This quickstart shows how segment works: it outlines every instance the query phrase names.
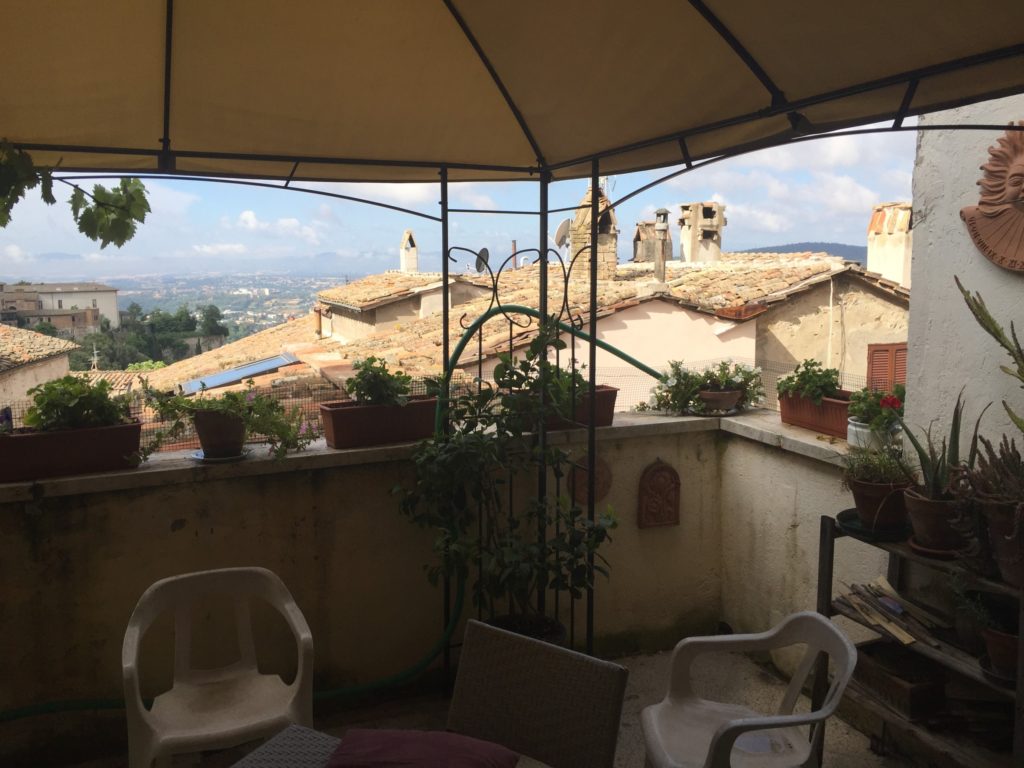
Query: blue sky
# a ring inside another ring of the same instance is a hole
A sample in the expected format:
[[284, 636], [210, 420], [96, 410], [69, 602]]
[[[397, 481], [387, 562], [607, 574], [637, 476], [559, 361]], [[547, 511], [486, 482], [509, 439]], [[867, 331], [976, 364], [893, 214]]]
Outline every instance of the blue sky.
[[[146, 182], [153, 211], [134, 239], [122, 248], [102, 248], [77, 232], [65, 202], [47, 208], [35, 196], [14, 209], [12, 224], [0, 232], [0, 279], [111, 279], [128, 276], [219, 272], [359, 275], [398, 267], [398, 248], [404, 228], [412, 228], [420, 246], [421, 269], [439, 268], [440, 225], [409, 215], [309, 194], [215, 183], [163, 180]], [[907, 132], [888, 135], [840, 136], [757, 152], [695, 170], [646, 192], [618, 208], [620, 261], [629, 258], [634, 224], [663, 206], [671, 210], [673, 244], [678, 248], [678, 204], [715, 199], [727, 205], [723, 248], [734, 251], [800, 241], [826, 241], [864, 245], [871, 208], [877, 202], [910, 199], [916, 133]], [[520, 248], [537, 247], [537, 223], [533, 216], [463, 214], [452, 217], [451, 244], [476, 249], [486, 245], [494, 256], [506, 255], [516, 239]], [[529, 183], [451, 185], [451, 206], [465, 208], [537, 209], [537, 186]], [[435, 184], [320, 184], [317, 188], [373, 199], [436, 214], [440, 188]], [[585, 192], [587, 181], [558, 182], [551, 187], [551, 207], [575, 206]], [[613, 200], [672, 170], [613, 176]], [[554, 214], [550, 221], [552, 231], [567, 214]]]

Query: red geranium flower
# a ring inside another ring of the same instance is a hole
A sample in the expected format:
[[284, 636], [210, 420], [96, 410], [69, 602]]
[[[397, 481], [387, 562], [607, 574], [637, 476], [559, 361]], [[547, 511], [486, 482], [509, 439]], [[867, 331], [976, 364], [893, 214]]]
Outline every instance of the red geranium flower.
[[901, 399], [894, 395], [886, 395], [881, 399], [880, 404], [882, 408], [889, 408], [897, 411], [902, 405]]

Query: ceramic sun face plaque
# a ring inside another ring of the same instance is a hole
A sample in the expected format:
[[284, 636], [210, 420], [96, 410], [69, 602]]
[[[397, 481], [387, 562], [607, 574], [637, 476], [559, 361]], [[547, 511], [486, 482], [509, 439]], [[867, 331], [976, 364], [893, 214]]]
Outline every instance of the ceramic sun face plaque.
[[[1024, 130], [1008, 130], [989, 151], [989, 160], [980, 168], [984, 173], [978, 183], [981, 193], [978, 205], [961, 209], [961, 216], [976, 247], [995, 264], [1011, 270], [1024, 271]], [[1024, 127], [1024, 120], [1016, 124]]]

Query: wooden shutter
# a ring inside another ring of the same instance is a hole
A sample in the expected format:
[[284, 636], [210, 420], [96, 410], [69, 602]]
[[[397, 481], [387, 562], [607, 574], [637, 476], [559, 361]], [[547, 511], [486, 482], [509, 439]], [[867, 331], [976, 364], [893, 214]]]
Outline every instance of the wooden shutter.
[[907, 342], [876, 344], [868, 344], [867, 377], [867, 386], [874, 390], [891, 390], [896, 383], [905, 385], [907, 369]]

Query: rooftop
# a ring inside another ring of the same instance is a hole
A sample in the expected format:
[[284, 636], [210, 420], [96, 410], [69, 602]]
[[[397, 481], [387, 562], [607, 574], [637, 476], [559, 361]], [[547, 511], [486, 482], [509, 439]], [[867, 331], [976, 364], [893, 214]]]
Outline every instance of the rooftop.
[[38, 362], [67, 353], [78, 348], [78, 345], [70, 341], [25, 329], [16, 328], [8, 325], [0, 324], [0, 373], [25, 365]]
[[367, 276], [346, 284], [323, 291], [318, 295], [322, 302], [341, 305], [355, 309], [364, 310], [401, 300], [425, 289], [441, 286], [442, 274], [433, 272], [405, 272], [397, 270], [390, 270], [385, 272]]
[[66, 292], [115, 292], [119, 289], [101, 283], [89, 282], [69, 282], [65, 283], [43, 283], [21, 284], [3, 284], [3, 292], [24, 292], [43, 293]]
[[[788, 254], [762, 253], [726, 253], [719, 262], [694, 264], [669, 261], [666, 266], [668, 291], [648, 292], [654, 275], [652, 263], [620, 263], [614, 280], [598, 280], [598, 317], [644, 302], [658, 300], [673, 302], [685, 308], [709, 313], [731, 321], [742, 321], [763, 311], [766, 307], [843, 272], [874, 282], [905, 301], [908, 293], [851, 263], [825, 253], [804, 252]], [[373, 355], [381, 357], [415, 375], [433, 375], [441, 370], [442, 330], [440, 313], [391, 325], [387, 329], [344, 345], [329, 338], [316, 339], [312, 316], [291, 321], [151, 373], [150, 382], [164, 388], [289, 350], [331, 378], [347, 377], [351, 362]], [[440, 284], [439, 273], [404, 273], [395, 269], [320, 293], [346, 305], [367, 308], [407, 298], [423, 287]], [[538, 306], [538, 266], [530, 264], [499, 273], [499, 285], [502, 303]], [[461, 319], [477, 317], [490, 307], [490, 294], [456, 305], [450, 317], [449, 339], [458, 339], [464, 329]], [[496, 322], [484, 326], [483, 354], [484, 358], [508, 349], [509, 336], [507, 328]], [[588, 287], [585, 281], [573, 280], [569, 285], [568, 303], [574, 314], [587, 319]], [[551, 265], [549, 280], [549, 307], [561, 305], [565, 292], [561, 266]], [[513, 347], [531, 338], [534, 329], [524, 328], [513, 334]], [[477, 273], [452, 276], [479, 285], [484, 281]], [[474, 346], [462, 360], [473, 360]], [[339, 375], [327, 373], [333, 366]]]

